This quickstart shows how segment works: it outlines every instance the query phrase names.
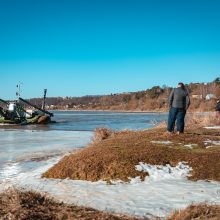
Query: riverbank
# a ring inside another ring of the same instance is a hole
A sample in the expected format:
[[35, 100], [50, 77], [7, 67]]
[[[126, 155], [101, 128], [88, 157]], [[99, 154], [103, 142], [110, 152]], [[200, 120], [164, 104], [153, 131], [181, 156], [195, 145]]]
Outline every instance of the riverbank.
[[[127, 189], [130, 195], [124, 202], [121, 198], [120, 205], [122, 208], [125, 201], [134, 201], [136, 195], [141, 201], [141, 207], [145, 206], [144, 210], [149, 212], [154, 216], [163, 217], [175, 210], [183, 209], [188, 205], [206, 201], [217, 205], [216, 209], [218, 216], [220, 211], [218, 194], [220, 177], [220, 130], [209, 128], [187, 128], [185, 134], [181, 135], [176, 134], [172, 135], [166, 133], [166, 129], [164, 127], [138, 131], [129, 131], [129, 130], [117, 132], [106, 129], [98, 129], [92, 143], [86, 148], [65, 157], [46, 172], [45, 172], [42, 177], [60, 179], [72, 179], [73, 181], [91, 181], [95, 184], [101, 180], [107, 181], [110, 185], [107, 190], [111, 191], [118, 183], [122, 181], [121, 190], [117, 191], [120, 197], [124, 194], [120, 191], [124, 188], [123, 183], [127, 183]], [[143, 214], [138, 204], [130, 209], [135, 209], [139, 216], [143, 216], [151, 218], [149, 214]], [[176, 214], [172, 219], [185, 219], [177, 216], [184, 216]], [[204, 210], [198, 208], [203, 216]], [[103, 205], [106, 198], [103, 196]], [[193, 213], [197, 209], [191, 209]], [[156, 211], [160, 207], [161, 211]], [[121, 213], [127, 213], [125, 210]]]
[[[92, 219], [99, 220], [147, 220], [150, 218], [139, 218], [130, 216], [122, 215], [115, 215], [87, 207], [73, 205], [69, 205], [55, 201], [54, 199], [44, 194], [31, 191], [23, 191], [14, 189], [10, 189], [0, 194], [0, 218], [6, 220], [14, 220], [18, 219], [23, 220], [32, 220], [36, 219], [53, 220], [70, 220], [74, 219], [81, 220], [90, 220]], [[194, 219], [196, 216], [196, 219], [205, 219], [218, 220], [220, 217], [220, 206], [216, 205], [199, 204], [197, 205], [191, 205], [185, 209], [177, 211], [168, 217], [167, 220], [183, 220]], [[160, 220], [160, 218], [154, 218], [154, 220]]]
[[[217, 127], [206, 129], [199, 125], [202, 118], [202, 124], [206, 121], [203, 113], [200, 118], [193, 118], [189, 123], [197, 126], [186, 127], [185, 135], [167, 135], [166, 130], [166, 123], [159, 124], [156, 129], [140, 130], [126, 130], [118, 131], [107, 129], [97, 129], [92, 141], [88, 144], [89, 137], [93, 136], [93, 132], [88, 133], [72, 131], [36, 131], [6, 130], [1, 133], [4, 148], [1, 155], [7, 155], [4, 151], [12, 149], [8, 146], [9, 140], [5, 137], [15, 138], [16, 143], [16, 150], [25, 152], [18, 158], [17, 153], [10, 154], [10, 160], [12, 155], [16, 156], [15, 163], [4, 164], [0, 186], [1, 190], [13, 187], [46, 194], [55, 199], [58, 203], [62, 202], [67, 206], [76, 205], [116, 214], [124, 214], [138, 218], [153, 219], [158, 216], [164, 220], [176, 210], [182, 210], [192, 203], [197, 204], [205, 201], [209, 204], [219, 204], [219, 189], [220, 185], [218, 172], [219, 168], [219, 143], [220, 131]], [[59, 175], [55, 178], [41, 178], [48, 172], [56, 167], [56, 175], [63, 172], [66, 176], [61, 179]], [[54, 151], [63, 149], [70, 154], [62, 159], [61, 153]], [[119, 125], [123, 114], [119, 114], [115, 120]], [[75, 148], [78, 142], [82, 146], [89, 146], [76, 150]], [[52, 151], [55, 157], [43, 157], [46, 151], [48, 156]], [[87, 125], [88, 123], [90, 114], [85, 114]], [[138, 114], [133, 117], [129, 116], [131, 124]], [[68, 163], [60, 163], [69, 157]], [[60, 114], [65, 117], [73, 114]], [[37, 149], [39, 151], [37, 155], [33, 155]], [[74, 173], [73, 177], [70, 178], [71, 173]], [[11, 147], [15, 146], [13, 141]], [[156, 114], [155, 119], [159, 119]], [[72, 148], [75, 152], [70, 152]]]
[[126, 215], [115, 215], [105, 212], [100, 211], [90, 208], [80, 206], [72, 205], [67, 205], [63, 203], [58, 202], [42, 193], [39, 193], [31, 191], [23, 191], [14, 189], [10, 189], [0, 194], [0, 219], [9, 220], [18, 220], [16, 219], [25, 220], [36, 220], [34, 219], [43, 220], [66, 220], [79, 219], [88, 220], [92, 219], [103, 220], [138, 220], [138, 218], [125, 216]]
[[[99, 211], [95, 209], [87, 207], [73, 205], [69, 205], [55, 201], [54, 199], [44, 194], [31, 191], [23, 191], [15, 189], [10, 189], [0, 194], [0, 218], [6, 220], [14, 220], [18, 219], [25, 220], [41, 219], [48, 220], [58, 220], [62, 219], [69, 220], [75, 219], [80, 220], [94, 220], [92, 219], [101, 220], [143, 220], [143, 218], [139, 218], [123, 215], [115, 215], [105, 212]], [[220, 218], [220, 206], [217, 205], [199, 204], [197, 205], [191, 205], [185, 209], [177, 211], [170, 215], [166, 220], [183, 220], [192, 219], [196, 216], [197, 219], [209, 219], [216, 220]], [[152, 218], [156, 220], [160, 220], [160, 218]]]
[[[46, 164], [33, 172], [23, 173], [13, 179], [13, 185], [21, 189], [32, 190], [38, 190], [44, 198], [31, 194], [31, 200], [28, 193], [22, 191], [18, 193], [24, 202], [14, 213], [26, 213], [32, 212], [37, 215], [58, 216], [59, 210], [63, 210], [59, 215], [73, 216], [77, 219], [104, 219], [103, 210], [113, 214], [107, 214], [107, 219], [116, 214], [123, 214], [135, 217], [125, 217], [132, 219], [170, 219], [174, 220], [181, 219], [187, 219], [187, 216], [200, 216], [207, 219], [211, 218], [218, 219], [220, 207], [219, 200], [219, 158], [220, 130], [211, 128], [187, 129], [185, 135], [167, 135], [164, 128], [157, 128], [140, 131], [125, 131], [117, 132], [106, 129], [98, 129], [92, 143], [85, 148], [77, 151], [61, 159], [50, 159]], [[51, 172], [57, 175], [62, 173], [70, 175], [64, 177], [58, 176], [54, 179], [42, 178], [39, 176], [51, 175]], [[57, 201], [55, 205], [51, 202], [47, 203], [40, 203], [45, 200], [45, 193]], [[195, 206], [183, 211], [188, 205], [201, 203], [207, 201], [207, 206]], [[78, 169], [78, 177], [71, 178], [71, 172]], [[4, 204], [11, 207], [16, 203], [12, 199]], [[5, 205], [1, 215], [10, 213]], [[2, 194], [12, 198], [12, 194], [7, 191]], [[84, 217], [88, 210], [90, 214], [88, 218]], [[2, 183], [6, 188], [12, 184]], [[33, 198], [41, 198], [39, 202]], [[1, 203], [0, 209], [4, 207]], [[93, 207], [87, 209], [82, 207]], [[119, 219], [124, 219], [120, 215]], [[51, 219], [60, 219], [55, 217]]]
[[42, 177], [53, 178], [66, 178], [91, 181], [106, 180], [104, 181], [118, 180], [129, 181], [129, 178], [134, 178], [139, 175], [143, 179], [149, 174], [147, 173], [140, 172], [134, 168], [141, 162], [153, 165], [164, 165], [168, 164], [173, 167], [177, 166], [178, 162], [185, 161], [193, 170], [189, 179], [194, 180], [211, 180], [220, 181], [220, 164], [219, 160], [220, 156], [220, 148], [217, 146], [220, 145], [220, 138], [218, 130], [208, 130], [204, 128], [194, 129], [189, 129], [184, 135], [171, 135], [167, 134], [164, 128], [159, 128], [140, 131], [124, 131], [116, 132], [105, 129], [99, 130], [93, 143], [88, 147], [83, 149], [76, 153], [65, 157], [57, 164], [45, 173]]
[[[58, 201], [68, 205], [76, 204], [80, 206], [89, 207], [103, 211], [107, 211], [111, 213], [117, 213], [148, 219], [155, 219], [156, 216], [164, 219], [169, 216], [175, 210], [182, 210], [192, 203], [195, 204], [206, 201], [208, 203], [219, 205], [219, 150], [219, 129], [206, 129], [202, 128], [192, 129], [187, 128], [185, 135], [167, 135], [164, 128], [158, 128], [149, 130], [135, 131], [126, 130], [119, 132], [106, 129], [98, 129], [92, 143], [85, 148], [77, 151], [63, 158], [52, 158], [43, 162], [44, 166], [40, 166], [29, 171], [22, 172], [10, 181], [5, 179], [0, 184], [3, 188], [15, 186], [21, 189], [32, 190], [45, 193]], [[58, 171], [52, 173], [57, 175], [63, 172], [67, 177], [56, 176], [60, 179], [41, 178], [42, 174], [45, 175], [49, 172], [54, 169]], [[74, 175], [78, 173], [78, 178], [72, 178], [70, 175], [74, 169]], [[68, 164], [62, 163], [68, 158]]]

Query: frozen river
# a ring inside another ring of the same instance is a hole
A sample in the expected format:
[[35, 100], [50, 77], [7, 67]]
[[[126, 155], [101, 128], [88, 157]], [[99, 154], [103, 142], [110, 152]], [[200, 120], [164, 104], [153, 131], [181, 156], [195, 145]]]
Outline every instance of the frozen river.
[[119, 130], [124, 129], [143, 129], [152, 127], [154, 124], [166, 119], [168, 114], [144, 113], [124, 113], [102, 112], [69, 112], [60, 111], [55, 113], [55, 119], [57, 123], [44, 126], [28, 126], [20, 127], [6, 126], [1, 126], [0, 131], [0, 191], [12, 186], [46, 192], [61, 201], [93, 207], [102, 210], [147, 217], [156, 216], [164, 217], [174, 209], [184, 208], [193, 202], [199, 202], [206, 201], [212, 203], [220, 203], [220, 184], [215, 182], [207, 182], [203, 181], [195, 182], [188, 181], [186, 177], [189, 173], [190, 169], [187, 165], [181, 164], [175, 168], [153, 166], [142, 164], [141, 168], [143, 172], [147, 171], [151, 175], [142, 182], [137, 178], [132, 180], [131, 183], [117, 183], [113, 185], [109, 185], [101, 181], [94, 183], [86, 181], [62, 180], [50, 180], [41, 178], [41, 174], [44, 172], [66, 154], [76, 149], [85, 147], [92, 139], [94, 129], [98, 127], [106, 127]]
[[[18, 172], [22, 172], [37, 166], [41, 165], [40, 161], [67, 153], [75, 149], [85, 147], [90, 141], [93, 135], [94, 129], [98, 127], [106, 127], [119, 130], [124, 129], [142, 129], [152, 127], [154, 123], [165, 120], [167, 114], [139, 113], [126, 113], [104, 112], [85, 112], [63, 111], [58, 111], [53, 114], [55, 114], [54, 120], [58, 122], [47, 125], [10, 126], [0, 126], [0, 180], [7, 178], [14, 177]], [[16, 167], [16, 170], [12, 170]]]

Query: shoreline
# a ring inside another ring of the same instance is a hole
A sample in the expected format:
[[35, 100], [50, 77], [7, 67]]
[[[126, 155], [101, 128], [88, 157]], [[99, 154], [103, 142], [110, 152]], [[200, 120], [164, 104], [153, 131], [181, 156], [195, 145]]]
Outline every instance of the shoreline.
[[[195, 202], [202, 202], [203, 200], [196, 197], [197, 191], [189, 190], [184, 190], [180, 196], [175, 197], [176, 193], [172, 194], [175, 199], [175, 204], [169, 202], [168, 196], [167, 201], [161, 206], [156, 202], [161, 200], [160, 195], [165, 195], [172, 186], [174, 192], [179, 192], [181, 188], [181, 184], [186, 185], [192, 189], [199, 188], [200, 191], [209, 187], [213, 188], [212, 193], [208, 191], [202, 192], [208, 196], [213, 195], [214, 196], [219, 183], [201, 181], [198, 184], [193, 181], [186, 180], [183, 178], [177, 179], [173, 179], [172, 172], [166, 173], [166, 165], [163, 168], [159, 167], [158, 172], [165, 171], [162, 175], [158, 176], [157, 173], [151, 173], [144, 183], [140, 181], [126, 184], [127, 189], [130, 194], [128, 199], [126, 196], [124, 184], [109, 185], [96, 181], [93, 183], [89, 181], [66, 179], [60, 180], [60, 178], [51, 180], [47, 178], [43, 179], [40, 178], [43, 170], [42, 167], [36, 170], [37, 172], [22, 174], [14, 181], [20, 186], [29, 189], [42, 189], [39, 191], [47, 193], [58, 201], [68, 204], [68, 201], [75, 204], [92, 207], [100, 211], [104, 210], [111, 213], [130, 215], [134, 212], [138, 214], [137, 217], [144, 217], [146, 212], [153, 216], [160, 216], [167, 219], [168, 215], [176, 209], [183, 209], [189, 204], [185, 201], [184, 207], [180, 201], [182, 196], [189, 196], [189, 201], [193, 194]], [[204, 139], [199, 135], [200, 140], [195, 140], [191, 133], [187, 133], [183, 136], [165, 136], [163, 130], [153, 130], [136, 132], [128, 131], [114, 133], [107, 138], [96, 140], [95, 146], [87, 146], [61, 158], [57, 164], [62, 160], [72, 157], [79, 158], [74, 165], [77, 167], [77, 161], [81, 162], [87, 158], [91, 161], [91, 166], [95, 165], [95, 169], [102, 167], [95, 163], [97, 158], [101, 158], [105, 165], [114, 160], [120, 162], [128, 156], [128, 161], [130, 161], [129, 155], [133, 155], [132, 158], [138, 157], [136, 162], [132, 165], [123, 166], [128, 163], [119, 164], [114, 168], [110, 163], [112, 170], [108, 168], [108, 171], [113, 171], [112, 174], [119, 171], [121, 166], [122, 171], [130, 167], [133, 169], [142, 159], [138, 159], [145, 153], [150, 154], [149, 158], [155, 158], [155, 164], [163, 164], [168, 161], [172, 165], [171, 170], [174, 169], [174, 174], [177, 167], [175, 161], [180, 159], [178, 155], [175, 160], [173, 153], [178, 151], [175, 145], [179, 146], [180, 151], [195, 153], [199, 150], [204, 151], [211, 156], [214, 162], [214, 151], [218, 152], [218, 148], [204, 149], [201, 145], [206, 139], [206, 129]], [[159, 163], [163, 156], [156, 155], [165, 155], [162, 150], [173, 157], [171, 158], [166, 158], [160, 163]], [[138, 170], [131, 173], [136, 172], [133, 181], [137, 181], [136, 176], [141, 175], [145, 176], [143, 172]], [[118, 194], [122, 198], [120, 202], [120, 209], [114, 201], [118, 199]], [[139, 200], [135, 198], [141, 198], [142, 203], [135, 206], [129, 206], [133, 202], [137, 205]], [[81, 173], [87, 170], [86, 166], [79, 166]], [[108, 157], [113, 151], [116, 153], [108, 161]], [[165, 188], [164, 192], [159, 190], [162, 183]], [[136, 154], [147, 148], [151, 150], [144, 151], [138, 155]], [[48, 163], [48, 167], [44, 166], [47, 172], [51, 164]], [[158, 199], [152, 200], [153, 196], [155, 197], [155, 191]], [[157, 175], [159, 179], [155, 181], [153, 177]], [[162, 210], [159, 214], [157, 210], [158, 206]], [[214, 142], [218, 139], [213, 133]], [[163, 179], [163, 176], [169, 177], [171, 175], [169, 179]], [[102, 207], [100, 210], [100, 200], [102, 200]], [[213, 145], [209, 142], [205, 147]], [[131, 142], [134, 146], [132, 151], [131, 147]], [[75, 167], [68, 162], [68, 166]], [[145, 188], [147, 183], [149, 191]], [[146, 160], [144, 164], [150, 164]], [[198, 146], [192, 145], [197, 142]], [[151, 184], [153, 179], [154, 181], [154, 185]], [[194, 135], [199, 133], [195, 131]], [[155, 170], [153, 166], [151, 171]], [[98, 175], [101, 171], [98, 169]], [[91, 195], [85, 197], [82, 195]], [[144, 203], [144, 212], [142, 207]], [[118, 145], [115, 141], [120, 142]], [[93, 173], [88, 170], [89, 174]], [[182, 145], [178, 145], [181, 141]], [[151, 149], [148, 145], [152, 145]], [[152, 190], [154, 194], [150, 194]], [[109, 196], [110, 194], [117, 196]], [[76, 200], [72, 195], [75, 195]], [[152, 152], [157, 151], [155, 154]], [[127, 210], [133, 210], [128, 212]], [[120, 160], [117, 159], [119, 156]], [[83, 167], [86, 169], [81, 169]], [[129, 204], [127, 201], [129, 199]]]
[[[104, 210], [119, 214], [131, 215], [134, 211], [138, 217], [146, 217], [144, 213], [151, 213], [148, 215], [166, 218], [176, 209], [183, 209], [191, 204], [187, 201], [183, 205], [180, 197], [185, 196], [190, 202], [193, 195], [195, 203], [203, 202], [206, 198], [208, 203], [211, 203], [208, 199], [210, 195], [216, 200], [215, 193], [219, 183], [219, 180], [212, 180], [206, 176], [198, 176], [198, 178], [189, 179], [182, 176], [182, 172], [190, 172], [191, 168], [197, 173], [202, 174], [197, 170], [197, 166], [193, 166], [190, 162], [196, 160], [197, 165], [202, 157], [205, 165], [211, 158], [207, 156], [207, 161], [200, 153], [205, 152], [212, 157], [211, 161], [216, 161], [217, 147], [215, 152], [208, 148], [205, 149], [201, 146], [207, 138], [199, 136], [200, 140], [195, 139], [198, 146], [195, 145], [193, 136], [189, 133], [183, 136], [165, 136], [163, 130], [156, 130], [152, 129], [148, 131], [134, 132], [125, 131], [113, 134], [106, 138], [96, 140], [93, 145], [88, 145], [84, 148], [75, 152], [65, 156], [57, 163], [49, 169], [45, 169], [47, 172], [57, 166], [57, 170], [52, 171], [53, 174], [66, 173], [65, 166], [67, 169], [67, 173], [70, 174], [70, 167], [78, 170], [75, 179], [70, 176], [59, 176], [49, 177], [43, 175], [43, 179], [39, 178], [35, 179], [35, 173], [33, 176], [32, 187], [37, 186], [41, 186], [43, 190], [51, 195], [59, 201], [65, 203], [69, 201], [74, 204], [88, 205], [101, 211]], [[149, 155], [150, 161], [143, 161], [147, 168], [151, 167], [149, 176], [142, 171], [133, 169], [144, 157], [140, 159], [141, 155]], [[117, 197], [124, 198], [126, 192], [124, 187], [125, 181], [127, 190], [130, 192], [129, 201], [139, 204], [137, 198], [141, 198], [143, 203], [131, 207], [127, 201], [127, 198], [121, 200], [120, 205], [120, 209], [115, 201]], [[161, 205], [157, 203], [169, 190], [172, 185], [175, 204], [170, 202], [169, 197], [166, 197], [166, 204]], [[109, 175], [110, 171], [111, 177], [99, 176], [104, 166], [108, 166], [106, 170]], [[189, 158], [189, 165], [180, 164], [176, 164], [179, 160], [181, 156], [183, 160]], [[129, 182], [119, 176], [120, 169], [122, 173], [126, 170], [124, 177], [129, 177], [134, 178]], [[121, 179], [124, 183], [108, 184], [108, 179], [114, 180]], [[136, 155], [137, 161], [130, 166], [130, 155]], [[187, 185], [186, 190], [182, 191], [180, 196], [174, 196], [181, 190], [181, 185]], [[197, 192], [210, 187], [211, 191], [205, 191], [197, 198]], [[172, 157], [163, 158], [157, 155], [166, 155], [162, 152], [165, 152]], [[163, 184], [165, 191], [160, 191], [161, 184]], [[144, 177], [143, 181], [137, 179], [137, 176]], [[156, 211], [158, 207], [164, 210], [160, 212]], [[130, 173], [126, 171], [129, 167], [132, 169]], [[208, 141], [206, 147], [213, 144]], [[98, 179], [94, 176], [97, 170]], [[146, 136], [149, 139], [146, 146]], [[156, 193], [156, 199], [151, 199]], [[103, 200], [101, 208], [99, 201]], [[135, 146], [131, 149], [132, 141]], [[178, 148], [175, 146], [182, 141]], [[37, 174], [42, 176], [42, 171]], [[147, 184], [149, 191], [145, 189]], [[186, 156], [182, 157], [184, 151]], [[196, 185], [197, 190], [193, 191]], [[116, 141], [121, 142], [116, 145]], [[167, 168], [169, 168], [169, 172], [167, 174]], [[78, 174], [82, 174], [80, 179]], [[205, 199], [200, 199], [202, 195]], [[153, 194], [150, 194], [153, 188]], [[91, 195], [85, 197], [82, 195]], [[191, 156], [196, 153], [195, 157]], [[155, 161], [151, 161], [154, 157]], [[118, 164], [122, 161], [122, 165]], [[115, 162], [117, 164], [114, 169]], [[157, 165], [149, 165], [151, 164], [159, 164]], [[26, 179], [22, 181], [26, 183]], [[76, 200], [72, 195], [75, 195]], [[103, 166], [101, 164], [103, 160]], [[143, 204], [145, 208], [142, 208]]]
[[55, 110], [49, 110], [52, 111], [66, 111], [81, 112], [108, 112], [123, 113], [167, 113], [167, 111], [137, 111], [127, 110], [129, 111], [123, 110], [98, 110], [90, 109], [86, 110], [88, 109], [84, 110], [86, 109], [81, 110], [77, 109], [57, 109]]
[[[157, 114], [155, 113], [162, 114], [166, 114], [166, 113], [168, 114], [169, 113], [168, 109], [167, 111], [143, 111], [133, 110], [135, 111], [131, 110], [96, 110], [92, 109], [84, 110], [86, 109], [81, 110], [77, 109], [78, 110], [74, 109], [58, 109], [54, 110], [49, 110], [52, 111], [63, 112], [61, 111], [72, 112], [70, 111], [75, 112], [104, 112], [121, 113], [148, 113]], [[201, 113], [210, 114], [215, 112], [213, 111], [187, 111], [187, 114], [191, 114], [195, 113], [197, 114]]]

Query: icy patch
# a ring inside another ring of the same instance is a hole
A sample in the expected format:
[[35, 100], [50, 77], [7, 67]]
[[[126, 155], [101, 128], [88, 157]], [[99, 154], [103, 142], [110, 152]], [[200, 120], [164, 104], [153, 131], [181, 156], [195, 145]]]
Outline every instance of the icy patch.
[[210, 129], [220, 129], [220, 126], [207, 126], [209, 127], [205, 127], [203, 128]]
[[[40, 161], [47, 160], [51, 158], [56, 157], [63, 155], [63, 156], [67, 154], [67, 152], [65, 151], [59, 150], [61, 151], [57, 150], [53, 150], [55, 151], [42, 152], [38, 152], [28, 153], [25, 155], [21, 155], [17, 156], [17, 158], [15, 162], [20, 163], [28, 162], [33, 161]], [[69, 151], [72, 152], [77, 151], [75, 150], [71, 150], [73, 151]]]
[[207, 146], [206, 149], [215, 147], [219, 147], [219, 145], [210, 145], [212, 146]]
[[155, 165], [145, 164], [141, 162], [137, 165], [135, 166], [137, 171], [143, 172], [147, 172], [149, 175], [150, 176], [145, 178], [150, 179], [156, 181], [167, 179], [182, 179], [187, 177], [190, 176], [190, 171], [192, 171], [192, 168], [185, 164], [187, 163], [183, 162], [179, 162], [177, 166], [175, 167], [171, 167], [168, 163], [166, 166], [160, 165]]
[[183, 162], [179, 163], [176, 167], [152, 165], [141, 163], [135, 167], [140, 171], [149, 172], [149, 177], [142, 181], [137, 177], [132, 179], [130, 183], [125, 183], [119, 182], [113, 185], [109, 185], [103, 181], [93, 182], [76, 180], [44, 179], [41, 178], [41, 174], [47, 170], [54, 164], [58, 162], [61, 158], [54, 158], [43, 163], [42, 167], [34, 168], [30, 171], [21, 173], [17, 176], [12, 178], [11, 181], [7, 180], [0, 182], [0, 190], [3, 190], [13, 185], [17, 187], [21, 187], [27, 190], [33, 189], [37, 191], [46, 192], [60, 201], [70, 204], [75, 203], [73, 204], [88, 206], [101, 210], [138, 216], [149, 217], [155, 216], [166, 217], [169, 213], [175, 209], [182, 209], [192, 203], [206, 202], [220, 204], [220, 183], [216, 182], [199, 181], [195, 182], [187, 180], [191, 168]]
[[173, 142], [169, 141], [151, 141], [151, 143], [160, 144], [171, 144]]
[[[218, 146], [219, 148], [220, 144], [220, 141], [207, 140], [205, 141], [204, 142], [205, 146], [206, 144], [206, 148], [209, 148]], [[212, 145], [209, 145], [210, 144]], [[208, 145], [210, 146], [207, 146]]]
[[1, 139], [0, 152], [1, 157], [0, 160], [0, 168], [1, 166], [1, 162], [12, 161], [19, 160], [26, 157], [26, 159], [30, 158], [35, 154], [50, 154], [68, 152], [75, 149], [86, 145], [90, 141], [93, 136], [93, 132], [89, 132], [83, 131], [85, 132], [75, 131], [64, 131], [54, 130], [50, 131], [32, 130], [7, 130], [0, 133], [0, 141]]
[[188, 148], [193, 149], [193, 147], [199, 146], [196, 144], [185, 144], [187, 145], [183, 145]]
[[[4, 178], [4, 180], [8, 180], [9, 178], [9, 180], [14, 177], [15, 177], [17, 173], [21, 172], [21, 169], [18, 163], [5, 163], [3, 167], [2, 168], [1, 170], [0, 168], [0, 177], [3, 176]], [[1, 181], [1, 177], [0, 179]]]
[[81, 131], [72, 131], [50, 130], [42, 131], [44, 130], [20, 130], [13, 129], [9, 130], [5, 130], [4, 132], [0, 132], [0, 138], [1, 142], [0, 147], [0, 179], [7, 179], [16, 176], [20, 173], [25, 172], [34, 168], [40, 167], [46, 163], [50, 158], [65, 154], [76, 150], [84, 146], [90, 142], [93, 136], [93, 132]]

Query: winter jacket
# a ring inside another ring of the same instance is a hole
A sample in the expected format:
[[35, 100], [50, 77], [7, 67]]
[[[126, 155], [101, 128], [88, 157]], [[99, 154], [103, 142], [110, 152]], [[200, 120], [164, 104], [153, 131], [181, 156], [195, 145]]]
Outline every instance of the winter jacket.
[[220, 103], [219, 101], [216, 105], [215, 110], [216, 111], [220, 111]]
[[188, 91], [185, 89], [179, 87], [174, 89], [173, 89], [169, 97], [169, 106], [172, 107], [177, 108], [181, 108], [185, 110], [187, 110], [190, 104], [190, 100]]

